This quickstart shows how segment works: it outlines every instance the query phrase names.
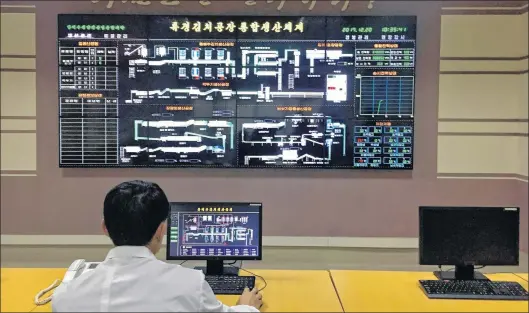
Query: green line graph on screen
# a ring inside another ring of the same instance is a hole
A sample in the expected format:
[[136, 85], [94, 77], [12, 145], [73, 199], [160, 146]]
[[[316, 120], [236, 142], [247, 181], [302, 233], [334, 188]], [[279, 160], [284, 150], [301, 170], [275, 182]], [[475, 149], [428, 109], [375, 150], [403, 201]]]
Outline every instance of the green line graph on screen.
[[404, 117], [413, 117], [414, 105], [414, 76], [367, 76], [357, 75], [356, 78], [360, 80], [359, 109], [359, 114], [365, 116], [382, 116], [389, 117], [393, 116]]

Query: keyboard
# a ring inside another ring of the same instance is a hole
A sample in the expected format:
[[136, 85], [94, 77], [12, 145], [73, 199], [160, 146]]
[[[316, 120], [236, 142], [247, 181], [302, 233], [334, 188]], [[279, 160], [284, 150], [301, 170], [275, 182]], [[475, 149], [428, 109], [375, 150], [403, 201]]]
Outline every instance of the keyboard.
[[241, 295], [245, 288], [253, 289], [255, 285], [255, 276], [230, 276], [226, 275], [216, 276], [208, 276], [204, 277], [213, 290], [214, 294], [219, 295]]
[[430, 280], [420, 280], [419, 282], [423, 290], [430, 299], [470, 299], [493, 300], [529, 300], [529, 294], [519, 283], [515, 282], [489, 281], [452, 281]]

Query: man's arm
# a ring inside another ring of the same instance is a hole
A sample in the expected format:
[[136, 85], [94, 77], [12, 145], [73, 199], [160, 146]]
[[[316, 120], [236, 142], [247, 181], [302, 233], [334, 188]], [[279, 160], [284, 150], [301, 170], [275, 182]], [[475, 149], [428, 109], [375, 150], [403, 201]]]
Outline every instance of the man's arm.
[[203, 275], [202, 280], [200, 294], [200, 312], [260, 312], [259, 310], [251, 306], [245, 305], [239, 305], [231, 307], [225, 305], [218, 300], [217, 299], [208, 283], [205, 280]]

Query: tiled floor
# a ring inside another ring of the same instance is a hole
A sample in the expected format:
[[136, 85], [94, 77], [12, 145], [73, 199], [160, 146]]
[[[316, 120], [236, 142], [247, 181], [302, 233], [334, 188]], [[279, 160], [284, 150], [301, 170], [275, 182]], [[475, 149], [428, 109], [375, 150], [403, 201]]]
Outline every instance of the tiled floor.
[[[436, 266], [418, 266], [418, 251], [414, 249], [353, 249], [321, 248], [286, 248], [268, 247], [263, 250], [263, 261], [249, 261], [244, 263], [244, 268], [289, 269], [340, 269], [373, 270], [420, 271], [434, 271]], [[1, 267], [42, 267], [65, 268], [74, 260], [82, 258], [88, 261], [99, 261], [103, 260], [109, 248], [101, 246], [93, 247], [29, 247], [1, 246]], [[528, 255], [521, 252], [520, 259], [520, 266], [494, 267], [486, 267], [482, 272], [528, 272]], [[185, 266], [191, 266], [201, 265], [201, 262], [187, 262]], [[165, 259], [165, 249], [158, 254], [159, 259]]]

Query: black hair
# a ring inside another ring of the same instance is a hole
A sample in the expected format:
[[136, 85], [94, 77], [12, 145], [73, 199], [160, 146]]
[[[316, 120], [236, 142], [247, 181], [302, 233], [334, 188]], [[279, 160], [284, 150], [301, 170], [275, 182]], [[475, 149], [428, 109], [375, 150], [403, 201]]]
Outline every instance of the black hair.
[[116, 246], [145, 246], [151, 241], [161, 223], [168, 218], [170, 206], [169, 202], [163, 190], [155, 183], [137, 180], [121, 183], [110, 190], [105, 197], [103, 213], [105, 226], [112, 241]]

